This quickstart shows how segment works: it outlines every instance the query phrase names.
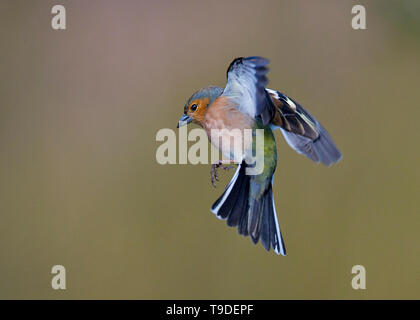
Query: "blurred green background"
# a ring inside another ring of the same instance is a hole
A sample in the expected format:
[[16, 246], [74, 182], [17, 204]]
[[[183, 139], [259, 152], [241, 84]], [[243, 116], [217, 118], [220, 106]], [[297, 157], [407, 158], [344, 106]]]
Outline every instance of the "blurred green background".
[[[0, 298], [105, 299], [339, 299], [420, 298], [419, 212], [420, 178], [419, 124], [420, 110], [420, 1], [339, 1], [333, 0], [291, 1], [110, 1], [106, 0], [38, 1], [7, 0], [0, 3]], [[322, 122], [343, 152], [344, 159], [330, 169], [315, 164], [291, 150], [277, 131], [279, 160], [274, 189], [279, 222], [284, 234], [288, 256], [282, 257], [265, 251], [215, 217], [208, 209], [222, 192], [232, 173], [221, 172], [222, 180], [215, 190], [210, 183], [208, 165], [158, 165], [155, 159], [157, 131], [162, 128], [175, 128], [187, 98], [201, 86], [224, 84], [226, 68], [234, 57], [260, 55], [271, 59], [269, 87], [284, 92], [297, 100]], [[366, 5], [368, 30], [356, 31], [351, 28], [351, 7], [356, 4]], [[57, 32], [51, 28], [51, 7], [63, 3], [67, 11], [67, 30]], [[67, 290], [51, 289], [51, 267], [57, 264], [65, 265], [67, 272]], [[367, 289], [355, 291], [351, 286], [351, 267], [358, 263], [367, 269]]]

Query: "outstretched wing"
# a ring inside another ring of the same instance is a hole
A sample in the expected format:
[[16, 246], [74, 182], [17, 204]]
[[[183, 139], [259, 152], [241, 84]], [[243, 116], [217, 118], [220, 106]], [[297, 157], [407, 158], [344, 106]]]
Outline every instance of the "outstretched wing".
[[322, 163], [328, 166], [340, 160], [342, 156], [340, 152], [327, 132], [317, 120], [299, 104], [296, 101], [277, 91], [267, 89], [268, 92], [276, 109], [271, 123], [276, 126], [280, 127], [285, 139], [290, 146], [299, 153], [303, 154], [313, 161]]
[[308, 138], [314, 140], [319, 137], [319, 133], [316, 127], [316, 120], [297, 103], [290, 98], [280, 92], [269, 89], [266, 89], [270, 96], [272, 101], [275, 106], [275, 114], [271, 123], [277, 126], [288, 132], [291, 132]]
[[275, 108], [265, 88], [268, 82], [266, 75], [268, 71], [267, 66], [269, 62], [268, 60], [260, 57], [250, 57], [242, 58], [236, 58], [230, 65], [227, 71], [227, 83], [222, 95], [228, 97], [237, 107], [240, 111], [248, 114], [254, 118], [260, 116], [264, 125], [269, 124], [275, 113]]

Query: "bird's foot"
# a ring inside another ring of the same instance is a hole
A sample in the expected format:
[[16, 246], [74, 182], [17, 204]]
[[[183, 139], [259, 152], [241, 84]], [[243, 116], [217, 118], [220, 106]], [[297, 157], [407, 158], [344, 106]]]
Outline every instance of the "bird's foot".
[[[220, 168], [224, 169], [222, 170], [227, 170], [232, 169], [235, 167], [233, 166], [225, 165], [223, 161], [221, 160], [216, 164], [212, 164], [211, 167], [211, 182], [214, 188], [215, 186], [216, 188], [216, 181], [219, 181], [218, 171], [216, 171]], [[227, 163], [231, 163], [233, 162], [229, 162]]]

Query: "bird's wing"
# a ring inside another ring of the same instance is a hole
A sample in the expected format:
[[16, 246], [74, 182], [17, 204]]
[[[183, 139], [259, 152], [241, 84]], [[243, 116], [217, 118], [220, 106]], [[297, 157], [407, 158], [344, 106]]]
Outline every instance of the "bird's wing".
[[269, 89], [266, 89], [270, 96], [275, 108], [275, 114], [271, 123], [277, 126], [288, 132], [294, 133], [298, 135], [306, 137], [312, 140], [318, 139], [319, 133], [316, 127], [316, 120], [297, 103], [290, 98], [280, 92]]
[[264, 125], [269, 124], [275, 113], [275, 108], [265, 88], [268, 82], [266, 75], [268, 71], [267, 64], [268, 66], [269, 61], [260, 57], [249, 57], [245, 58], [236, 58], [230, 65], [227, 71], [227, 83], [222, 95], [228, 97], [237, 107], [240, 111], [250, 115], [253, 118], [260, 116]]
[[277, 91], [267, 89], [272, 101], [276, 108], [276, 111], [271, 123], [276, 126], [280, 127], [283, 135], [289, 146], [299, 153], [304, 155], [315, 162], [320, 162], [326, 165], [330, 165], [340, 160], [342, 156], [327, 132], [318, 121], [297, 102], [283, 94]]

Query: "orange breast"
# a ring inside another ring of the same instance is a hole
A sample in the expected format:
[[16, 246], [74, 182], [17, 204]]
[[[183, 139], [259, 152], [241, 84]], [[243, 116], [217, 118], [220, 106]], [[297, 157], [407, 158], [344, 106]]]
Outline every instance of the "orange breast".
[[231, 102], [228, 97], [221, 96], [214, 101], [209, 107], [205, 115], [204, 120], [204, 127], [207, 131], [213, 129], [226, 129], [230, 130], [235, 129], [250, 129], [253, 127], [254, 121], [250, 116], [239, 111]]
[[[224, 156], [233, 160], [232, 158], [237, 158], [238, 154], [232, 155], [231, 149], [235, 143], [241, 141], [245, 136], [244, 129], [253, 129], [254, 119], [250, 116], [239, 111], [229, 100], [229, 98], [221, 96], [214, 101], [209, 107], [204, 118], [203, 126], [207, 133], [209, 139], [213, 145], [221, 151]], [[244, 148], [244, 144], [241, 142], [242, 148]]]

